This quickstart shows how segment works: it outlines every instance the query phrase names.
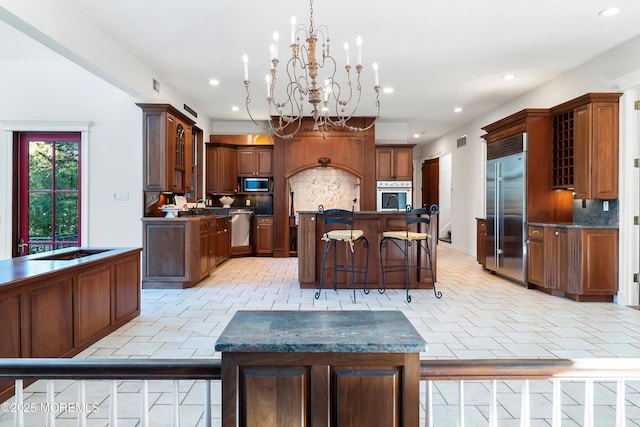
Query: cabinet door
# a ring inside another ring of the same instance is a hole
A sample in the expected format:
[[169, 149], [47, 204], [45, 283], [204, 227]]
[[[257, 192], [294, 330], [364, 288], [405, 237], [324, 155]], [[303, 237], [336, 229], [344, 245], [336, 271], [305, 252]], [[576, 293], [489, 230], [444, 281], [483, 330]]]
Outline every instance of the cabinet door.
[[412, 150], [411, 148], [396, 148], [394, 155], [394, 171], [395, 179], [403, 181], [410, 181], [413, 179]]
[[273, 217], [256, 217], [255, 242], [255, 255], [271, 255], [273, 252]]
[[111, 283], [112, 273], [109, 267], [104, 268], [93, 270], [87, 273], [80, 274], [78, 277], [77, 290], [77, 297], [78, 343], [83, 343], [111, 325]]
[[393, 150], [389, 148], [376, 148], [376, 179], [380, 181], [381, 180], [393, 180]]
[[570, 254], [569, 250], [568, 231], [566, 228], [558, 228], [555, 230], [556, 242], [556, 281], [554, 289], [564, 292], [566, 291], [568, 286], [570, 286], [568, 278], [569, 278], [569, 258]]
[[44, 287], [33, 290], [29, 296], [29, 324], [28, 328], [31, 332], [31, 350], [27, 357], [60, 357], [74, 349], [73, 300], [73, 289], [72, 278], [48, 284]]
[[218, 147], [211, 147], [207, 146], [206, 151], [206, 193], [213, 194], [219, 194], [220, 192], [219, 166], [220, 162], [220, 153], [221, 149]]
[[486, 220], [482, 219], [477, 219], [477, 262], [484, 267], [486, 266]]
[[133, 314], [137, 312], [139, 315], [140, 305], [140, 255], [136, 253], [134, 257], [123, 261], [115, 265], [115, 281], [114, 285], [115, 299], [115, 322], [125, 317]]
[[237, 150], [237, 176], [255, 176], [255, 171], [256, 155], [255, 150], [243, 148]]
[[273, 162], [273, 151], [270, 149], [259, 149], [256, 153], [256, 174], [259, 176], [273, 176], [272, 166]]
[[237, 161], [236, 150], [232, 148], [222, 147], [221, 146], [218, 166], [219, 172], [219, 184], [218, 189], [221, 194], [232, 194], [236, 192], [237, 188], [237, 172], [236, 167]]
[[618, 123], [619, 109], [618, 103], [606, 102], [592, 104], [592, 118], [593, 122], [592, 129], [593, 134], [592, 138], [591, 153], [592, 158], [591, 171], [592, 176], [591, 191], [592, 189], [591, 198], [598, 199], [610, 200], [618, 198], [618, 159], [619, 143], [618, 138], [619, 127]]
[[534, 285], [542, 287], [544, 286], [544, 242], [542, 238], [531, 238], [530, 236], [528, 243], [527, 266], [527, 282]]
[[591, 103], [574, 110], [574, 183], [575, 198], [582, 199], [590, 198], [591, 190], [591, 155], [589, 147], [591, 146], [591, 134], [590, 130], [591, 120]]
[[299, 214], [298, 237], [298, 247], [299, 277], [298, 279], [301, 284], [314, 285], [316, 278], [316, 248], [317, 244], [316, 219], [316, 214]]
[[209, 274], [210, 265], [209, 258], [209, 225], [206, 223], [210, 223], [211, 220], [207, 219], [201, 219], [200, 222], [199, 254], [200, 262], [200, 277], [201, 279], [205, 277]]
[[583, 274], [583, 279], [580, 284], [579, 295], [615, 295], [618, 290], [618, 230], [608, 229], [584, 229], [583, 232], [581, 267]]

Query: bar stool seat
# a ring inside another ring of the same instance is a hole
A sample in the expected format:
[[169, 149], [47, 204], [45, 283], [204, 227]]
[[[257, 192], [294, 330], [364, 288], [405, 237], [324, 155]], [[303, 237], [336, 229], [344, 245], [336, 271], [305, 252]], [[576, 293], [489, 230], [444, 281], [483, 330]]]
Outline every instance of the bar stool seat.
[[[318, 299], [322, 290], [325, 272], [327, 270], [334, 270], [334, 290], [337, 290], [337, 272], [343, 272], [350, 273], [350, 278], [353, 290], [353, 301], [356, 303], [355, 274], [363, 274], [364, 278], [363, 283], [363, 290], [365, 294], [369, 293], [366, 283], [367, 278], [368, 262], [369, 255], [368, 251], [369, 245], [363, 230], [353, 229], [353, 221], [354, 211], [353, 206], [351, 211], [342, 209], [331, 209], [325, 210], [321, 204], [317, 210], [323, 215], [324, 231], [322, 235], [321, 240], [325, 241], [325, 245], [318, 289], [315, 294], [315, 298]], [[348, 264], [338, 264], [337, 247], [337, 242], [345, 242], [348, 246], [349, 260]], [[365, 265], [355, 265], [355, 255], [361, 245], [366, 249]], [[332, 267], [326, 267], [327, 254], [332, 246], [334, 250], [334, 261]]]
[[[378, 291], [382, 294], [386, 291], [385, 281], [385, 273], [402, 271], [405, 273], [406, 291], [406, 298], [407, 302], [411, 302], [411, 297], [409, 293], [409, 273], [410, 269], [426, 270], [430, 272], [432, 282], [435, 296], [438, 298], [442, 298], [442, 293], [436, 290], [436, 286], [429, 242], [432, 237], [430, 233], [430, 225], [431, 209], [413, 209], [410, 205], [406, 205], [406, 218], [404, 230], [390, 231], [383, 231], [380, 243], [381, 286]], [[384, 265], [383, 248], [387, 247], [387, 243], [391, 243], [402, 253], [404, 261], [403, 264]], [[410, 264], [410, 252], [414, 243], [422, 250], [426, 253], [427, 261], [427, 265], [423, 266], [418, 263]], [[410, 230], [413, 226], [414, 230]]]

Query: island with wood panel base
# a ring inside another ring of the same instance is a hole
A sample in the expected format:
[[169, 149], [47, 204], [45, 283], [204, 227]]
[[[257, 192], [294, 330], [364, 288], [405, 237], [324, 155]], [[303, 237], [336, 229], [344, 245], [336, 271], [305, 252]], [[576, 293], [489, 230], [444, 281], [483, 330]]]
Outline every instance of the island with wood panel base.
[[427, 344], [401, 311], [237, 311], [215, 344], [215, 350], [222, 352], [222, 427], [285, 426], [322, 426], [363, 427], [367, 426], [414, 427], [419, 426], [419, 384], [420, 352], [426, 351]]
[[[45, 358], [74, 356], [140, 314], [140, 248], [79, 248], [75, 247], [4, 260], [0, 260], [0, 350], [1, 358]], [[13, 381], [3, 380], [0, 384], [0, 401], [4, 401], [13, 394]]]
[[[298, 258], [299, 280], [301, 288], [318, 288], [325, 242], [321, 239], [324, 229], [322, 213], [313, 211], [299, 211], [298, 230]], [[396, 231], [406, 229], [406, 215], [404, 211], [355, 211], [353, 228], [363, 230], [369, 244], [369, 255], [367, 281], [367, 287], [376, 290], [381, 283], [380, 254], [380, 243], [383, 231]], [[424, 270], [410, 269], [410, 289], [432, 289], [433, 285], [429, 271]], [[430, 226], [431, 236], [429, 241], [434, 275], [437, 283], [437, 245], [438, 213], [432, 213]], [[385, 272], [385, 283], [387, 289], [406, 289], [405, 272]], [[390, 244], [383, 250], [384, 264], [404, 264], [403, 254]], [[426, 254], [414, 245], [412, 250], [410, 263], [425, 266], [427, 262]], [[340, 272], [337, 279], [337, 288], [342, 289], [351, 288], [350, 275]], [[338, 263], [346, 263], [348, 259], [348, 245], [338, 244]], [[325, 271], [323, 289], [332, 289], [334, 280], [333, 271]], [[362, 247], [356, 252], [355, 265], [365, 265], [366, 255]], [[356, 274], [356, 288], [362, 289], [363, 275]], [[327, 267], [333, 265], [333, 248], [327, 255]]]

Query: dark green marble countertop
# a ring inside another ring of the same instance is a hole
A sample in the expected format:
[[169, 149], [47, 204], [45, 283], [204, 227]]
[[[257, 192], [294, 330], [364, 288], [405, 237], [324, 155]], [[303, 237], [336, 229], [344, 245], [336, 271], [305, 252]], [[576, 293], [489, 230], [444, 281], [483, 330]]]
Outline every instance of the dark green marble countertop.
[[307, 352], [342, 353], [409, 353], [426, 351], [426, 343], [402, 312], [398, 311], [237, 311], [215, 344], [215, 350], [223, 352]]

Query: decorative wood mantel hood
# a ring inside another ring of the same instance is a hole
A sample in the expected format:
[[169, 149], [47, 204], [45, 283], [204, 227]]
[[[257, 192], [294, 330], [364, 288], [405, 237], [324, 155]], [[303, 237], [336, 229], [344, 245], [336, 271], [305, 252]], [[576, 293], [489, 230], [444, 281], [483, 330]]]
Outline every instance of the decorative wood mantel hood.
[[[289, 196], [288, 178], [304, 170], [319, 167], [333, 167], [345, 170], [359, 177], [361, 186], [360, 197], [360, 209], [365, 210], [375, 210], [375, 193], [376, 189], [375, 174], [375, 126], [366, 131], [354, 132], [343, 130], [328, 131], [325, 136], [320, 132], [313, 130], [313, 118], [308, 118], [302, 123], [300, 131], [292, 138], [288, 139], [274, 137], [274, 199], [274, 256], [288, 256], [289, 244], [288, 228], [289, 206]], [[354, 126], [365, 127], [373, 122], [374, 118], [354, 118]]]

